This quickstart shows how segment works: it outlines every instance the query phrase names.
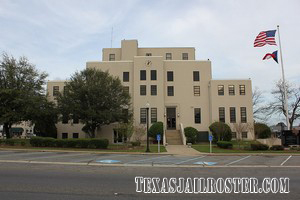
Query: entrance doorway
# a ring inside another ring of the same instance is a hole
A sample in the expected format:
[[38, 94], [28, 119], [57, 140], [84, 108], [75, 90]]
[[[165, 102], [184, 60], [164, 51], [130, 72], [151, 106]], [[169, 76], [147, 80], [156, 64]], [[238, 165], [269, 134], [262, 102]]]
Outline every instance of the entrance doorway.
[[174, 107], [170, 107], [172, 108], [166, 108], [167, 112], [167, 129], [170, 130], [175, 130], [176, 128], [176, 108]]

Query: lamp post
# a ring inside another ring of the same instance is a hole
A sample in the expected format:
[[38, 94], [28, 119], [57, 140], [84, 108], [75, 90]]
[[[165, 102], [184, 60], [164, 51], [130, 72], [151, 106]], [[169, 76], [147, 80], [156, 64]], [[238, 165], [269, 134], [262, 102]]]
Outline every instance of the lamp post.
[[147, 117], [146, 115], [147, 130], [147, 147], [146, 152], [150, 152], [149, 145], [149, 109], [150, 105], [147, 101], [146, 106], [146, 113]]

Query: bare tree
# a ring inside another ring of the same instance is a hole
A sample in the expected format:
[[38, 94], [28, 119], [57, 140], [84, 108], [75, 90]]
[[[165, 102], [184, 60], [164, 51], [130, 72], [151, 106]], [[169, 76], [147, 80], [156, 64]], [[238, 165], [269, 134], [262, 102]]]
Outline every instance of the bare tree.
[[258, 87], [255, 87], [255, 88], [252, 94], [253, 111], [253, 117], [255, 120], [256, 121], [264, 121], [267, 119], [261, 115], [264, 114], [264, 108], [262, 104], [264, 102], [262, 92]]
[[236, 140], [238, 144], [238, 149], [240, 149], [240, 145], [243, 140], [242, 134], [244, 133], [242, 132], [250, 132], [252, 135], [253, 129], [253, 123], [245, 123], [237, 122], [239, 123], [234, 123], [233, 126], [236, 133]]
[[[293, 86], [293, 85], [286, 82], [287, 97], [289, 105], [288, 106], [289, 121], [290, 125], [289, 129], [292, 130], [293, 124], [299, 117], [300, 119], [300, 86]], [[283, 114], [286, 118], [286, 114], [285, 105], [284, 107], [285, 102], [283, 84], [282, 80], [279, 80], [276, 84], [276, 85], [272, 93], [274, 97], [274, 101], [272, 102], [265, 108], [269, 116], [273, 114]]]

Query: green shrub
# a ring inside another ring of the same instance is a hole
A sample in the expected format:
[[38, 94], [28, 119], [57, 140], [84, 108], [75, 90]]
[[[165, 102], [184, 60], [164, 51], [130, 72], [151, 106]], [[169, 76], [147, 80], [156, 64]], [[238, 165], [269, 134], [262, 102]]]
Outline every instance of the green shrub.
[[109, 142], [107, 139], [90, 139], [89, 142], [89, 148], [103, 149], [107, 149]]
[[217, 144], [218, 147], [226, 149], [232, 149], [233, 145], [231, 142], [225, 141], [218, 141]]
[[149, 136], [156, 140], [156, 135], [159, 134], [161, 135], [161, 140], [163, 137], [164, 132], [163, 127], [163, 122], [155, 122], [157, 123], [153, 123], [152, 125], [149, 129]]
[[300, 151], [300, 147], [293, 146], [289, 148], [291, 150], [295, 150]]
[[131, 142], [131, 143], [133, 147], [138, 146], [142, 145], [141, 144], [141, 142], [139, 141], [134, 141], [136, 142]]
[[268, 138], [271, 136], [271, 130], [266, 124], [260, 123], [255, 123], [254, 126], [255, 134], [259, 139], [263, 139]]
[[279, 150], [284, 150], [284, 147], [281, 145], [272, 145], [274, 146], [270, 147], [270, 150], [276, 150], [274, 151]]
[[79, 148], [90, 148], [105, 149], [108, 147], [109, 141], [106, 139], [58, 139], [43, 137], [32, 137], [30, 140], [30, 144], [34, 147], [60, 147]]
[[77, 147], [80, 148], [88, 148], [89, 146], [89, 139], [77, 139]]
[[186, 127], [185, 129], [184, 127], [184, 131], [187, 141], [187, 143], [191, 143], [195, 144], [196, 142], [198, 132], [197, 129], [196, 129], [192, 127]]
[[213, 135], [213, 142], [222, 141], [231, 141], [232, 137], [232, 132], [229, 126], [226, 124], [222, 122], [213, 122], [209, 127], [209, 128]]
[[258, 150], [268, 150], [269, 148], [269, 146], [264, 144], [251, 144], [251, 150], [255, 150], [253, 151]]
[[14, 139], [6, 139], [5, 142], [6, 145], [14, 146], [16, 142], [16, 140]]

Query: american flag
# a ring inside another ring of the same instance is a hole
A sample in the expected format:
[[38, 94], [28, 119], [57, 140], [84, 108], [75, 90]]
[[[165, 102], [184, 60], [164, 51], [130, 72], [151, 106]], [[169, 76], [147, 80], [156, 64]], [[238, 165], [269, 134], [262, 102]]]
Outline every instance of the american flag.
[[270, 30], [268, 31], [263, 31], [259, 33], [254, 42], [254, 47], [261, 47], [267, 44], [272, 45], [276, 45], [275, 36], [276, 30]]

